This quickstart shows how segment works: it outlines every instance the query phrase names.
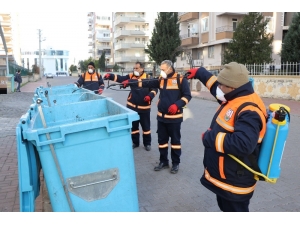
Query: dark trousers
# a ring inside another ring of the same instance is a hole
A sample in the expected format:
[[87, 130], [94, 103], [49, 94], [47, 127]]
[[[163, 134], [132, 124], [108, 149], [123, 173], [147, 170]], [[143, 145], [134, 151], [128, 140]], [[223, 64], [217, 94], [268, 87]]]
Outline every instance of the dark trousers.
[[249, 212], [249, 208], [250, 200], [249, 200], [242, 202], [237, 202], [229, 201], [217, 195], [217, 199], [218, 205], [221, 211], [226, 212]]
[[18, 85], [16, 90], [19, 91], [20, 91], [20, 84], [22, 83], [18, 82], [17, 81]]
[[165, 123], [158, 121], [157, 127], [158, 139], [159, 148], [160, 154], [160, 162], [164, 163], [168, 163], [169, 162], [168, 157], [168, 146], [169, 138], [171, 138], [171, 154], [172, 164], [177, 166], [180, 162], [181, 150], [181, 141], [180, 143], [181, 137], [181, 131], [180, 133], [181, 126], [181, 122], [179, 123]]
[[132, 142], [138, 146], [139, 146], [140, 140], [139, 125], [140, 123], [143, 131], [143, 144], [144, 146], [151, 145], [151, 139], [150, 120], [150, 110], [149, 112], [143, 113], [138, 113], [139, 117], [140, 115], [140, 120], [132, 122], [132, 132], [131, 134], [132, 138]]

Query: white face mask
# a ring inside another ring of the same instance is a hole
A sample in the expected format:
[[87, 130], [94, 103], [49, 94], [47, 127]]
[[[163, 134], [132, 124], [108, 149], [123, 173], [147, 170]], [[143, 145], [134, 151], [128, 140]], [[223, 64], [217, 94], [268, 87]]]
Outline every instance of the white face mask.
[[216, 91], [216, 95], [217, 99], [223, 102], [224, 102], [228, 101], [225, 99], [223, 91], [218, 87], [217, 87]]
[[134, 75], [137, 76], [139, 76], [140, 75], [138, 71], [134, 71]]
[[88, 69], [88, 72], [91, 74], [94, 72], [93, 69]]
[[[167, 77], [167, 76], [166, 72], [165, 72], [161, 70], [160, 74], [162, 78], [166, 79]], [[167, 72], [169, 69], [168, 67]]]

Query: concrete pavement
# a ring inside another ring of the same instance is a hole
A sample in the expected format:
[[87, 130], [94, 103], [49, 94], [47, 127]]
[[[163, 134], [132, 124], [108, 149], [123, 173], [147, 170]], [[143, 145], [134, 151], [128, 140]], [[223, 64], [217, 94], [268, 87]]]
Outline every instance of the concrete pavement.
[[[151, 114], [152, 150], [148, 152], [141, 147], [134, 149], [134, 157], [140, 212], [219, 212], [214, 195], [200, 184], [199, 180], [203, 172], [202, 162], [203, 158], [203, 147], [199, 136], [208, 126], [218, 104], [214, 100], [208, 92], [193, 92], [193, 98], [188, 107], [193, 113], [193, 118], [187, 119], [182, 125], [182, 154], [180, 168], [178, 174], [171, 174], [168, 169], [157, 172], [153, 170], [159, 159], [156, 130], [156, 108], [157, 96], [154, 100]], [[46, 86], [48, 81], [54, 86], [72, 83], [78, 77], [57, 78], [28, 83], [21, 88], [22, 92], [0, 95], [0, 179], [0, 212], [19, 212], [18, 169], [15, 128], [20, 118], [28, 109], [32, 101], [33, 93], [38, 85]], [[300, 182], [298, 173], [300, 160], [299, 147], [300, 102], [287, 100], [263, 98], [264, 102], [268, 105], [275, 102], [287, 105], [291, 108], [291, 123], [287, 142], [281, 166], [282, 170], [281, 175], [276, 184], [271, 184], [264, 182], [258, 182], [257, 188], [251, 201], [250, 211], [261, 212], [281, 212], [300, 211]], [[128, 92], [121, 92], [105, 89], [104, 96], [111, 97], [121, 104], [125, 105]], [[48, 211], [44, 206], [48, 204], [42, 197], [43, 191], [41, 187], [41, 194], [36, 200], [36, 212]], [[43, 174], [41, 178], [43, 183]]]

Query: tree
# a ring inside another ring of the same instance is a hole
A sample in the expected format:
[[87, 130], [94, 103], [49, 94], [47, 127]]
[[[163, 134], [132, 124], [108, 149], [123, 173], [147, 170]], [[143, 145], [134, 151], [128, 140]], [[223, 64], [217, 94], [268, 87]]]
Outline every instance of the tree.
[[106, 61], [105, 56], [106, 52], [104, 51], [103, 51], [99, 59], [99, 67], [101, 71], [105, 71], [106, 67], [105, 69], [106, 65]]
[[77, 66], [72, 64], [69, 68], [70, 71], [73, 72], [77, 71]]
[[147, 43], [147, 49], [145, 49], [145, 53], [149, 54], [150, 59], [158, 64], [159, 64], [164, 60], [171, 60], [173, 63], [176, 62], [176, 57], [182, 53], [181, 46], [180, 32], [179, 25], [178, 12], [158, 12], [158, 16], [155, 20], [155, 25], [153, 29], [152, 36], [148, 45]]
[[119, 67], [116, 62], [113, 68], [114, 73], [115, 72], [118, 72], [119, 71]]
[[300, 25], [299, 27], [300, 21], [300, 12], [298, 12], [294, 14], [292, 21], [290, 25], [287, 33], [283, 41], [283, 46], [281, 52], [281, 61], [284, 62], [299, 62], [300, 60]]
[[267, 25], [269, 21], [264, 19], [263, 14], [256, 12], [250, 12], [239, 22], [237, 28], [233, 34], [233, 38], [228, 44], [227, 48], [224, 53], [223, 64], [231, 62], [235, 62], [243, 64], [258, 64], [269, 63], [273, 61], [271, 56], [272, 52], [272, 43], [274, 38], [272, 34], [266, 32]]

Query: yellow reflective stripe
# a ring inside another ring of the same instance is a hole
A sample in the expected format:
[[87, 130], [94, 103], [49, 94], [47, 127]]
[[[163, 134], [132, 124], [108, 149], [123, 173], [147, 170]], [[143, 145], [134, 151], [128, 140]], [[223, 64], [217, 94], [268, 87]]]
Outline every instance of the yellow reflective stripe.
[[187, 105], [188, 103], [188, 99], [184, 97], [182, 97], [181, 100], [183, 100]]
[[211, 86], [216, 82], [217, 78], [217, 77], [213, 75], [206, 83], [206, 87], [210, 90]]
[[138, 87], [142, 87], [142, 80], [140, 79], [138, 79]]
[[218, 116], [216, 120], [217, 123], [226, 130], [232, 132], [234, 131], [234, 127], [229, 125], [222, 120], [220, 120], [222, 119]]
[[155, 97], [157, 93], [156, 92], [152, 90], [151, 92], [154, 94]]
[[224, 144], [224, 140], [226, 133], [220, 132], [219, 132], [216, 137], [215, 144], [216, 151], [219, 152], [224, 153], [223, 144]]
[[181, 149], [181, 145], [171, 145], [171, 148], [174, 149]]
[[132, 131], [131, 134], [135, 134], [139, 133], [139, 130], [135, 130], [137, 131]]
[[[150, 109], [151, 107], [151, 105], [147, 105], [149, 106], [137, 106], [138, 109]], [[136, 105], [132, 104], [131, 102], [127, 102], [127, 105], [129, 105], [135, 108], [136, 108]]]
[[151, 131], [143, 131], [143, 135], [144, 133], [146, 135], [151, 133]]
[[[168, 118], [172, 119], [181, 118], [183, 117], [183, 114], [169, 115], [165, 114], [164, 117], [164, 118]], [[160, 112], [158, 112], [157, 115], [161, 117], [162, 117], [162, 113]]]
[[248, 194], [254, 191], [256, 184], [253, 185], [253, 186], [246, 188], [237, 187], [232, 185], [227, 184], [216, 179], [211, 177], [207, 170], [205, 168], [205, 178], [210, 182], [216, 186], [226, 191], [228, 191], [235, 194]]
[[163, 144], [158, 146], [160, 148], [167, 148], [168, 146], [168, 142], [167, 144]]
[[226, 179], [226, 177], [224, 173], [224, 158], [225, 157], [221, 156], [219, 158], [219, 168], [220, 176], [222, 179]]
[[166, 89], [174, 90], [178, 90], [179, 89], [178, 86], [168, 86], [167, 84]]
[[113, 79], [116, 83], [117, 79], [117, 75], [114, 74], [114, 79]]

